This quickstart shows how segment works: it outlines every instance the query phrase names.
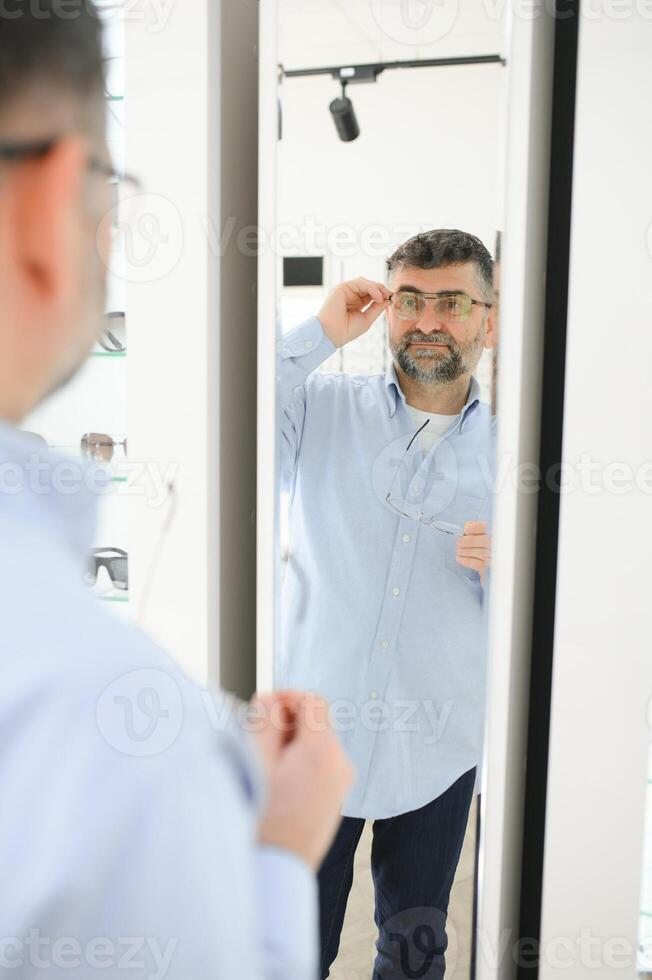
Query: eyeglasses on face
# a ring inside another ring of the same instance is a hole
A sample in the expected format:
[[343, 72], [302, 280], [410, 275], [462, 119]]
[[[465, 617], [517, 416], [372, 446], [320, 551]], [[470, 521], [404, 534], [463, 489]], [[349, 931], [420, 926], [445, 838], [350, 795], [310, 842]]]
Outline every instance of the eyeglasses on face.
[[391, 295], [391, 305], [400, 319], [416, 322], [424, 315], [428, 299], [432, 300], [437, 315], [446, 322], [457, 323], [465, 322], [471, 314], [473, 306], [481, 306], [490, 309], [494, 304], [475, 300], [462, 291], [444, 291], [433, 293], [418, 292], [410, 290], [399, 290]]
[[[46, 156], [56, 145], [61, 137], [53, 137], [45, 140], [25, 142], [5, 142], [0, 140], [0, 159], [8, 163], [14, 163], [32, 158], [36, 159]], [[141, 186], [140, 181], [135, 176], [118, 173], [111, 164], [94, 155], [90, 155], [87, 162], [88, 169], [106, 178], [108, 183], [112, 185], [125, 186], [134, 191], [139, 190]]]

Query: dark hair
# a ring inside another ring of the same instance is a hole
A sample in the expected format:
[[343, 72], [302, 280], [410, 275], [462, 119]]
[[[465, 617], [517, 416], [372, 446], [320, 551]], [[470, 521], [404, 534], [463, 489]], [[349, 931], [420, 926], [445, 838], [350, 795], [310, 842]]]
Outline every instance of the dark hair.
[[62, 95], [76, 96], [82, 104], [101, 97], [104, 87], [104, 73], [102, 49], [101, 24], [98, 13], [91, 0], [66, 0], [65, 5], [59, 0], [39, 0], [37, 15], [23, 0], [4, 0], [0, 17], [0, 115], [30, 87], [39, 85], [61, 90]]
[[399, 246], [386, 262], [388, 276], [395, 268], [411, 268], [430, 269], [471, 262], [475, 263], [480, 281], [488, 296], [493, 294], [493, 261], [489, 252], [480, 239], [473, 235], [456, 229], [436, 229], [416, 235]]

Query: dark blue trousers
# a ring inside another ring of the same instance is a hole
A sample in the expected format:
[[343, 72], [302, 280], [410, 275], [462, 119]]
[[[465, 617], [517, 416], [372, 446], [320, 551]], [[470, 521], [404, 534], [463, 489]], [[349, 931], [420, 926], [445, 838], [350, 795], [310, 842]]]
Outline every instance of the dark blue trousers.
[[[395, 817], [374, 820], [371, 865], [375, 894], [375, 921], [378, 928], [377, 951], [372, 980], [442, 980], [445, 971], [446, 921], [450, 893], [463, 843], [475, 779], [475, 768], [463, 775], [438, 798], [421, 808]], [[321, 946], [321, 979], [325, 980], [337, 955], [348, 897], [353, 879], [353, 859], [365, 822], [364, 818], [342, 817], [336, 837], [318, 872]]]

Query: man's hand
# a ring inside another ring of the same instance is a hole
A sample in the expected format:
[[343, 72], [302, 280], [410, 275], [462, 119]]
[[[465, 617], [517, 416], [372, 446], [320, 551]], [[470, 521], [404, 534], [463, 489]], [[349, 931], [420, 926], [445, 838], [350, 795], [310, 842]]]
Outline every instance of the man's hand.
[[487, 522], [469, 521], [464, 526], [464, 534], [457, 539], [457, 560], [460, 565], [478, 571], [483, 585], [487, 568], [489, 567], [491, 556], [491, 538], [487, 533]]
[[307, 861], [314, 870], [318, 869], [333, 840], [341, 818], [341, 807], [353, 779], [353, 769], [330, 725], [327, 703], [320, 697], [299, 691], [279, 691], [253, 698], [256, 723], [254, 733], [268, 774], [266, 810], [259, 824], [258, 842], [288, 849]]
[[388, 308], [391, 291], [382, 284], [360, 277], [340, 284], [330, 293], [318, 315], [325, 334], [332, 343], [338, 348], [364, 334], [384, 310]]

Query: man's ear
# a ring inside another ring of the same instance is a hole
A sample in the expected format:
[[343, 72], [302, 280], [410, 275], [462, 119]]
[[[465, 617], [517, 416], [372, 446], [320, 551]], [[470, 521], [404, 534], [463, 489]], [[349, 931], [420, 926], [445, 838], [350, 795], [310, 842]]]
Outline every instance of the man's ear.
[[487, 312], [485, 327], [484, 348], [489, 349], [495, 347], [497, 342], [495, 306]]
[[13, 211], [16, 273], [20, 278], [20, 289], [24, 300], [36, 311], [46, 308], [52, 313], [56, 308], [64, 309], [74, 302], [79, 289], [83, 226], [81, 217], [88, 152], [84, 141], [78, 137], [66, 137], [59, 140], [46, 155], [38, 159], [25, 161], [15, 175]]

